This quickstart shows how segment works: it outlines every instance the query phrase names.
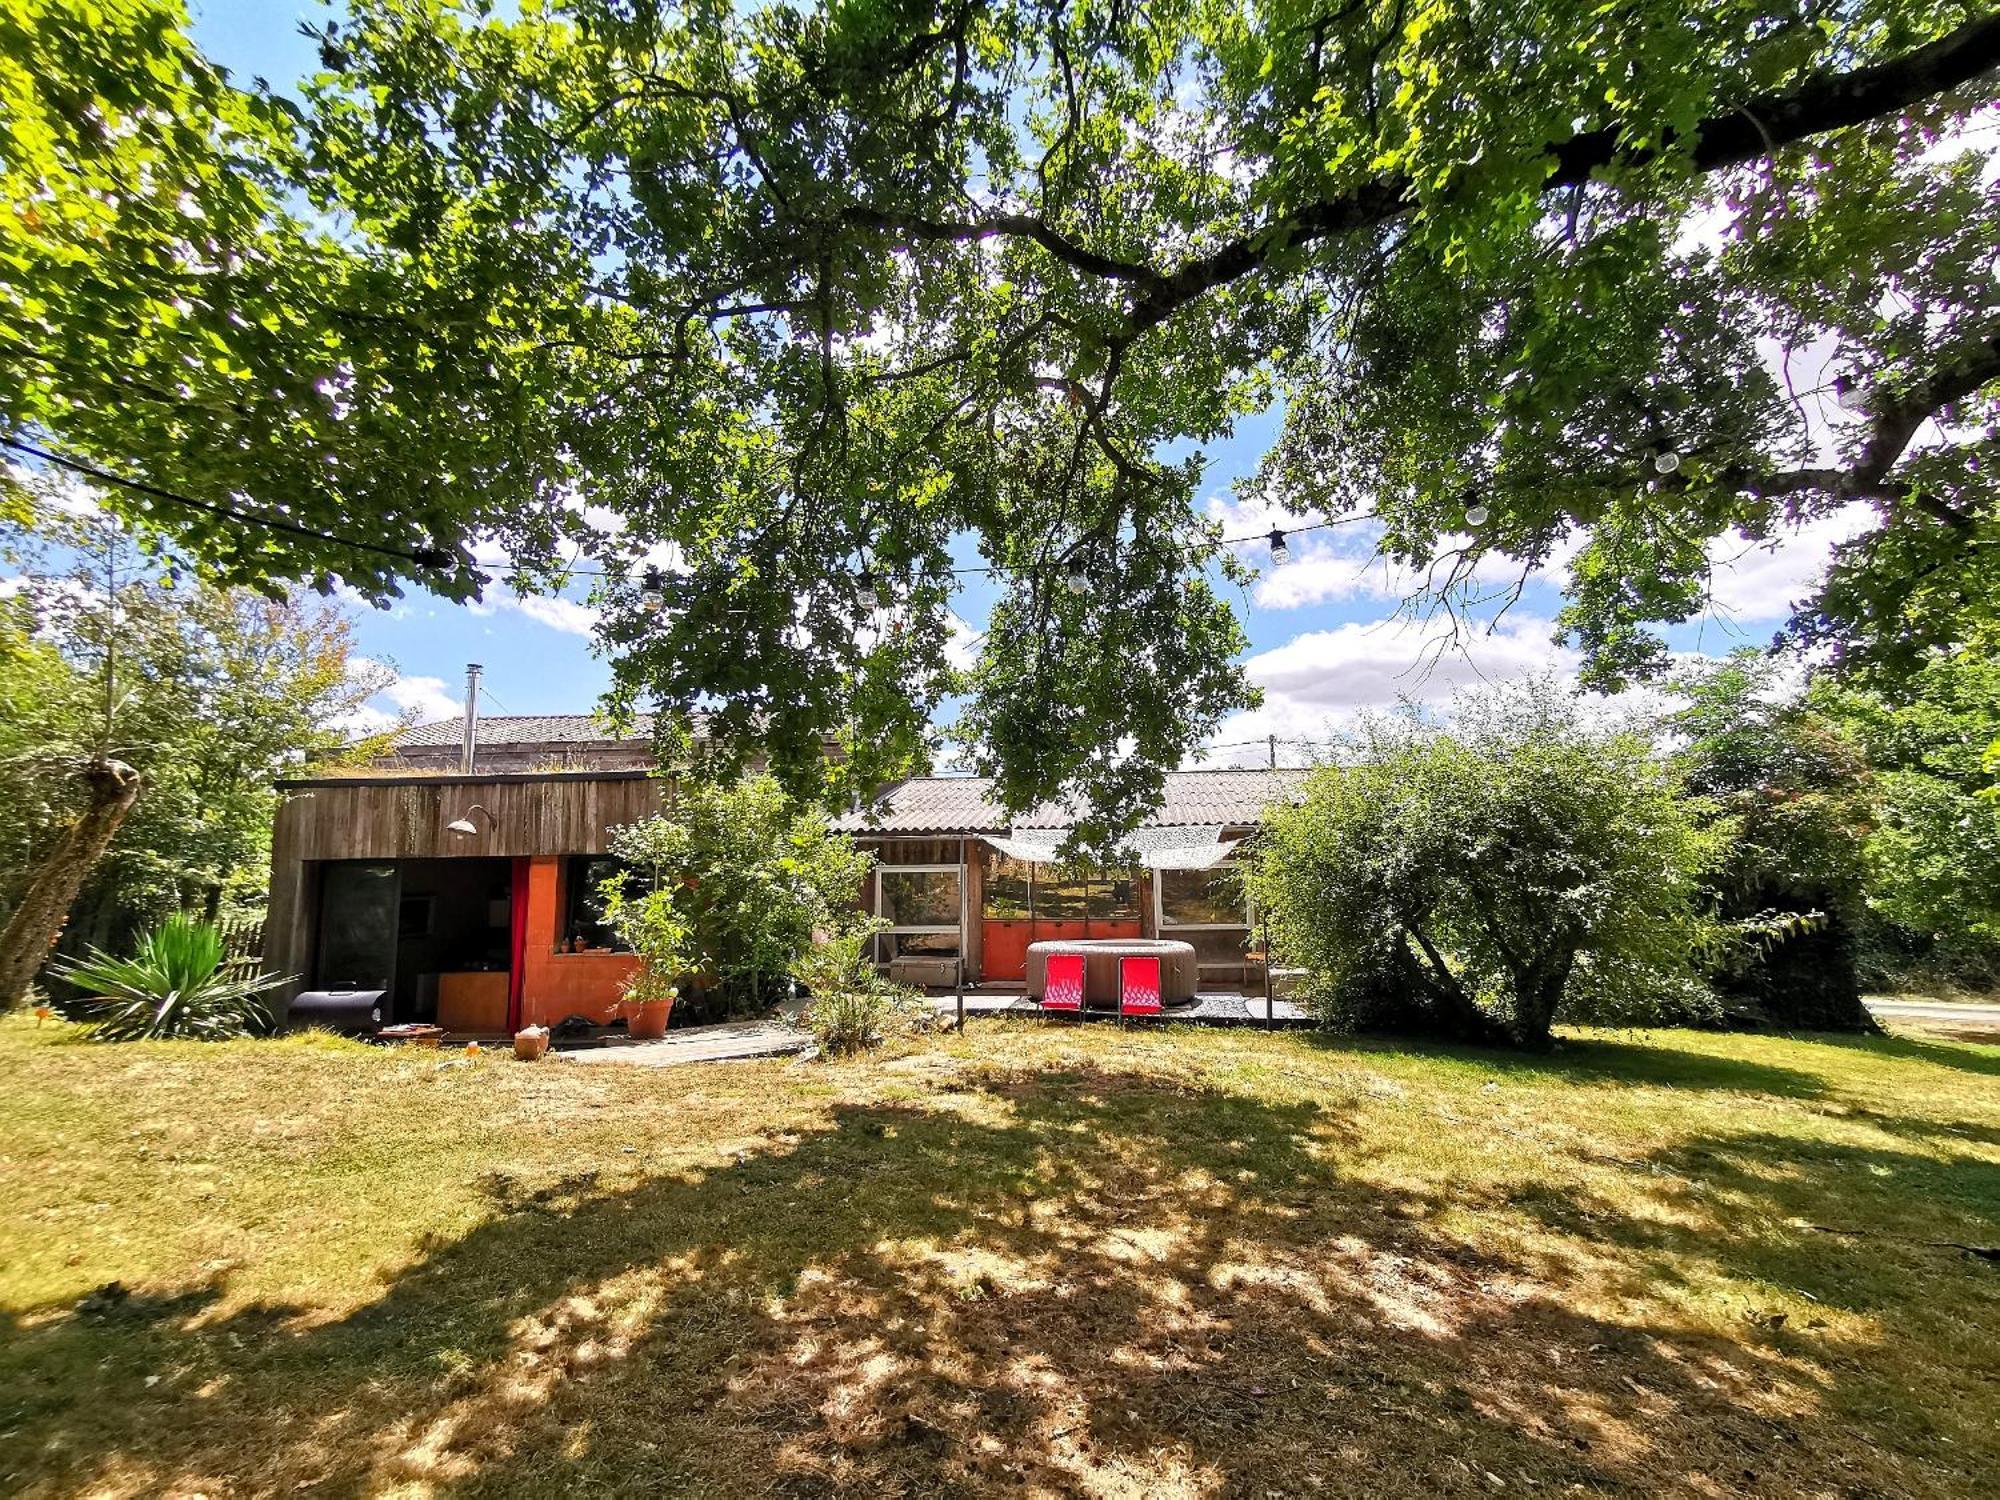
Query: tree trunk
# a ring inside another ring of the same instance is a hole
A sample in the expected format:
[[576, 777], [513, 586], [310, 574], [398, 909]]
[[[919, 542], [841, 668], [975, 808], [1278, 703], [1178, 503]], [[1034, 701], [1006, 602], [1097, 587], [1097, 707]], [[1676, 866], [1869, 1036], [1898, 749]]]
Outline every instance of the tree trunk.
[[20, 1004], [49, 953], [60, 938], [79, 889], [113, 839], [144, 784], [139, 773], [119, 761], [95, 759], [78, 773], [88, 792], [85, 808], [33, 871], [0, 940], [0, 1012]]
[[1424, 996], [1431, 1026], [1446, 1040], [1485, 1046], [1507, 1046], [1514, 1040], [1506, 1028], [1467, 994], [1440, 952], [1418, 924], [1407, 924], [1406, 931], [1421, 949], [1428, 963], [1420, 966], [1405, 946], [1400, 950], [1413, 986]]
[[1757, 1022], [1788, 1032], [1883, 1032], [1862, 1002], [1862, 987], [1854, 968], [1854, 930], [1844, 915], [1848, 903], [1837, 890], [1801, 890], [1760, 886], [1724, 900], [1722, 916], [1741, 919], [1759, 912], [1820, 912], [1821, 916], [1800, 930], [1757, 948], [1748, 959], [1713, 978], [1717, 989], [1743, 1002]]
[[1549, 1050], [1553, 1043], [1552, 1025], [1576, 958], [1575, 949], [1568, 949], [1542, 958], [1527, 969], [1513, 974], [1516, 1002], [1513, 1036], [1514, 1044], [1526, 1050]]
[[[1784, 937], [1763, 950], [1745, 970], [1728, 978], [1726, 990], [1749, 1003], [1767, 1024], [1782, 1030], [1831, 1031], [1879, 1034], [1881, 1030], [1861, 1000], [1852, 928], [1836, 913], [1808, 929]], [[1770, 905], [1782, 910], [1788, 908], [1773, 900]]]

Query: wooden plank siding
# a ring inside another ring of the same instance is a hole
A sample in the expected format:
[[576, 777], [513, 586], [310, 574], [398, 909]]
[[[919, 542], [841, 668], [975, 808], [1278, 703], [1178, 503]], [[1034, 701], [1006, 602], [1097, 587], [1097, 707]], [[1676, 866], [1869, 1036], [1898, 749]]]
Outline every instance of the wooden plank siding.
[[[274, 830], [274, 860], [401, 859], [603, 853], [609, 849], [611, 829], [645, 818], [661, 808], [666, 782], [645, 773], [555, 773], [438, 778], [340, 778], [280, 783], [281, 805]], [[446, 824], [468, 816], [478, 831], [470, 836], [449, 832]]]
[[[644, 771], [609, 772], [319, 778], [279, 782], [281, 804], [274, 824], [270, 897], [265, 930], [265, 969], [296, 978], [308, 973], [319, 861], [602, 854], [609, 850], [612, 830], [660, 811], [670, 784]], [[469, 817], [478, 832], [465, 836], [448, 831], [450, 821]]]

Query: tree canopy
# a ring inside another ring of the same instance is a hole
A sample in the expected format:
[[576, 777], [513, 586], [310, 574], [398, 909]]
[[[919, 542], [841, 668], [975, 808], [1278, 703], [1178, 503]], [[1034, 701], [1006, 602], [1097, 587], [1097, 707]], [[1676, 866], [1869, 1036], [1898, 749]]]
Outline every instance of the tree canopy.
[[[763, 747], [795, 787], [828, 774], [866, 783], [910, 763], [935, 706], [962, 691], [961, 733], [1010, 806], [1068, 792], [1129, 822], [1174, 764], [1251, 695], [1224, 584], [1241, 570], [1196, 505], [1205, 448], [1274, 407], [1284, 425], [1251, 489], [1298, 524], [1354, 523], [1456, 609], [1489, 581], [1573, 558], [1564, 625], [1601, 686], [1665, 668], [1659, 626], [1705, 610], [1715, 546], [1858, 506], [1870, 519], [1793, 632], [1891, 676], [2000, 616], [1990, 552], [2000, 309], [1989, 127], [2000, 19], [1971, 4], [1818, 0], [1786, 5], [1342, 2], [851, 0], [827, 6], [356, 0], [316, 31], [322, 68], [295, 101], [226, 79], [194, 51], [175, 0], [0, 0], [0, 162], [13, 212], [0, 216], [0, 298], [12, 348], [0, 380], [0, 425], [148, 485], [292, 528], [257, 527], [156, 494], [130, 503], [161, 536], [235, 583], [339, 577], [378, 597], [412, 579], [461, 598], [489, 583], [473, 547], [498, 542], [541, 584], [583, 548], [601, 581], [620, 702], [713, 711], [720, 740]], [[971, 673], [951, 668], [949, 604], [964, 566], [994, 569], [1001, 593]], [[1793, 363], [1844, 393], [1833, 425], [1810, 420]], [[818, 752], [828, 730], [852, 749], [830, 772]]]
[[1864, 748], [1875, 773], [1877, 813], [1867, 848], [1870, 881], [1869, 900], [1875, 914], [1912, 940], [1913, 957], [1948, 975], [1955, 969], [1989, 982], [2000, 969], [2000, 780], [1991, 747], [2000, 743], [2000, 660], [1969, 652], [1928, 662], [1894, 699], [1830, 681], [1813, 685], [1810, 699], [1817, 710], [1839, 721]]
[[1591, 727], [1576, 698], [1543, 681], [1461, 698], [1450, 732], [1413, 714], [1365, 725], [1346, 762], [1316, 770], [1296, 804], [1272, 808], [1252, 865], [1251, 886], [1279, 954], [1309, 971], [1308, 996], [1326, 1019], [1372, 1029], [1411, 1029], [1470, 1040], [1546, 1047], [1554, 1019], [1686, 1019], [1706, 1002], [1701, 965], [1723, 936], [1707, 911], [1705, 884], [1725, 858], [1731, 832], [1638, 735]]
[[343, 607], [325, 601], [280, 602], [247, 591], [210, 589], [148, 570], [101, 522], [80, 521], [43, 508], [31, 533], [0, 529], [0, 558], [24, 569], [0, 601], [0, 916], [6, 915], [83, 807], [88, 789], [76, 773], [95, 759], [111, 758], [141, 773], [144, 786], [100, 861], [82, 879], [68, 944], [118, 949], [141, 928], [179, 909], [218, 910], [262, 900], [279, 776], [302, 769], [308, 755], [326, 766], [382, 748], [380, 739], [355, 740], [363, 704], [394, 674], [352, 654], [351, 617]]

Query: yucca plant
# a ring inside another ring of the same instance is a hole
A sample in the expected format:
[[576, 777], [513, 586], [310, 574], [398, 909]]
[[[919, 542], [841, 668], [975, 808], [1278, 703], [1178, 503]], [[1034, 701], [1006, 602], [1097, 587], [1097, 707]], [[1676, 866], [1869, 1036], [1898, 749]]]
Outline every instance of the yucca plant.
[[94, 998], [84, 1016], [94, 1039], [108, 1041], [159, 1039], [217, 1040], [246, 1035], [270, 1024], [270, 1014], [260, 997], [283, 982], [280, 977], [260, 974], [234, 980], [223, 973], [224, 944], [216, 927], [177, 914], [147, 935], [131, 958], [118, 958], [95, 948], [82, 960], [58, 961], [52, 972]]

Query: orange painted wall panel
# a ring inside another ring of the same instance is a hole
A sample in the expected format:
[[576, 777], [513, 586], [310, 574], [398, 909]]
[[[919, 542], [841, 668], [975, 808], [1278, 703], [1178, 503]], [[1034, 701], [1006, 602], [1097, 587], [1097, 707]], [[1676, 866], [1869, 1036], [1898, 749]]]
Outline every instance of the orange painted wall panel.
[[996, 919], [983, 921], [981, 967], [975, 973], [987, 980], [1019, 980], [1024, 978], [1027, 947], [1033, 936], [1033, 923], [1027, 920]]
[[507, 1023], [509, 974], [503, 970], [491, 972], [445, 972], [438, 977], [437, 1022], [448, 1030], [458, 1032], [505, 1033]]
[[601, 1024], [630, 1014], [631, 1008], [621, 1000], [623, 987], [639, 963], [632, 954], [574, 954], [555, 951], [561, 927], [560, 857], [548, 856], [529, 859], [521, 1024], [554, 1025], [570, 1015], [582, 1015]]
[[985, 980], [1020, 980], [1025, 977], [1027, 946], [1035, 941], [1136, 938], [1142, 935], [1142, 924], [1136, 920], [1055, 921], [1039, 919], [994, 919], [981, 922], [983, 959], [979, 974]]

